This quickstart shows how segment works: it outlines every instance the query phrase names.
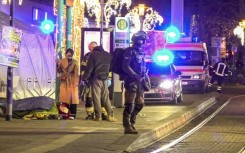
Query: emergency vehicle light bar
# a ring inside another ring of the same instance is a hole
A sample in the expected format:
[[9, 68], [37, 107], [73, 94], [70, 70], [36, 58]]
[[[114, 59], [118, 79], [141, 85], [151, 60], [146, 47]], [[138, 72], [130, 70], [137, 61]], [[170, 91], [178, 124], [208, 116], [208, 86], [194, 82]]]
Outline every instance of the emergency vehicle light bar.
[[156, 51], [153, 56], [153, 61], [157, 64], [163, 66], [165, 66], [171, 64], [173, 62], [174, 56], [172, 52], [166, 49], [161, 50], [157, 51]]

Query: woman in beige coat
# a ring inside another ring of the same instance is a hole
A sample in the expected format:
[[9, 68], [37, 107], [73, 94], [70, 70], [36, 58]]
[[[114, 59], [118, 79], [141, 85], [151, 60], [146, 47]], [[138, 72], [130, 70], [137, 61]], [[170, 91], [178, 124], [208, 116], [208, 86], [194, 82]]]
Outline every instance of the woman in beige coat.
[[78, 89], [78, 82], [79, 78], [78, 71], [78, 62], [74, 59], [72, 59], [74, 52], [72, 49], [67, 49], [65, 58], [64, 58], [58, 62], [57, 63], [57, 71], [61, 74], [60, 77], [60, 87], [59, 102], [62, 103], [60, 108], [61, 110], [60, 111], [64, 113], [63, 116], [64, 119], [75, 119], [77, 108], [77, 104], [79, 104]]

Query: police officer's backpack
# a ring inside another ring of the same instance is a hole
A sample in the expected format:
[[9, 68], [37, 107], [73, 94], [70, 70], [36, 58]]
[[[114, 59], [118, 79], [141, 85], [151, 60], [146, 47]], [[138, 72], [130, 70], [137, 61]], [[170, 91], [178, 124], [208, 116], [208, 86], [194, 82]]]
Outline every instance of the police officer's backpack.
[[123, 70], [122, 66], [123, 60], [123, 56], [126, 49], [120, 48], [116, 48], [114, 52], [113, 53], [113, 57], [111, 65], [112, 71], [114, 73], [118, 74], [119, 76], [119, 80], [124, 80], [124, 79], [126, 75], [126, 74]]

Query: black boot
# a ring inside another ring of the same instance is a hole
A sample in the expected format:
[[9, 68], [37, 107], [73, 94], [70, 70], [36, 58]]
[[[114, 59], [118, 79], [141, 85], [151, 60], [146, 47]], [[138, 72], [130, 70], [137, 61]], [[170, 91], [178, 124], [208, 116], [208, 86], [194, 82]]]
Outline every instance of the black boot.
[[135, 131], [131, 128], [130, 119], [131, 113], [133, 112], [134, 108], [135, 105], [133, 104], [125, 104], [125, 107], [123, 113], [123, 125], [125, 129], [124, 133], [127, 134], [135, 134]]
[[221, 93], [221, 90], [217, 90], [218, 93]]
[[102, 116], [102, 120], [108, 120], [108, 116], [102, 113], [101, 118]]
[[129, 127], [125, 127], [124, 132], [124, 134], [138, 134], [138, 132], [134, 130], [131, 126], [127, 126]]
[[86, 120], [93, 120], [94, 118], [94, 113], [90, 113], [92, 114], [88, 114], [88, 117], [87, 115]]
[[142, 109], [144, 105], [142, 104], [136, 104], [134, 110], [131, 115], [130, 117], [130, 121], [132, 129], [135, 129], [133, 130], [137, 131], [135, 127], [134, 126], [135, 122], [136, 124], [136, 117], [138, 114]]
[[130, 115], [126, 109], [126, 106], [123, 113], [123, 126], [125, 127], [129, 127], [130, 125]]
[[86, 118], [86, 120], [93, 120], [94, 118], [94, 116], [90, 115], [89, 114]]
[[[103, 106], [101, 109], [102, 116], [101, 114], [102, 120], [108, 120], [109, 116], [107, 112]], [[110, 113], [113, 114], [113, 113], [114, 112]], [[112, 116], [113, 116], [113, 115], [112, 114]]]
[[87, 115], [86, 120], [93, 120], [94, 118], [94, 114], [95, 116], [94, 111], [93, 102], [91, 97], [86, 97], [85, 105], [85, 109], [88, 116]]

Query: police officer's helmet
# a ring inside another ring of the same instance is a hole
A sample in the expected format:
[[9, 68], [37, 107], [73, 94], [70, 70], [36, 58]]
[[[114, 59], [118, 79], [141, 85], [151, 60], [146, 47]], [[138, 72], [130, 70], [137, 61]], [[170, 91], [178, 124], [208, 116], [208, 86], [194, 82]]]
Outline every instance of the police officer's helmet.
[[148, 37], [147, 33], [143, 31], [138, 31], [140, 32], [137, 32], [133, 35], [131, 39], [133, 43], [135, 43], [139, 40], [141, 40], [146, 41], [144, 40], [148, 39]]

